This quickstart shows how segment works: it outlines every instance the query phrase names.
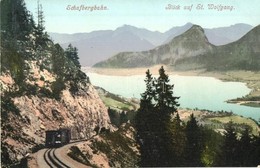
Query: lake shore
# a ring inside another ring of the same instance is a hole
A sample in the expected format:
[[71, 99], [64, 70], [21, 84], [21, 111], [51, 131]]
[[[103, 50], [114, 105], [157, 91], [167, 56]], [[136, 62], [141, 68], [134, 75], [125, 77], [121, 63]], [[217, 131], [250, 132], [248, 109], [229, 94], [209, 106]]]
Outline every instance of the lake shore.
[[198, 123], [201, 125], [203, 125], [211, 128], [218, 132], [223, 133], [224, 133], [225, 124], [226, 124], [231, 121], [235, 124], [241, 125], [237, 127], [243, 127], [244, 124], [250, 126], [251, 128], [251, 130], [254, 135], [258, 135], [260, 128], [257, 123], [257, 122], [253, 120], [250, 118], [248, 118], [231, 113], [225, 112], [214, 112], [206, 110], [192, 109], [179, 108], [178, 111], [179, 116], [182, 121], [187, 122], [189, 119], [191, 114], [194, 114]]
[[[236, 126], [239, 130], [243, 130], [244, 129], [244, 125], [249, 125], [250, 129], [254, 135], [258, 135], [259, 130], [260, 132], [260, 127], [258, 127], [258, 125], [257, 121], [250, 118], [244, 117], [231, 112], [219, 111], [214, 111], [198, 109], [178, 108], [177, 111], [180, 117], [180, 118], [183, 122], [187, 122], [189, 119], [191, 114], [194, 114], [198, 123], [201, 125], [208, 126], [206, 127], [211, 128], [218, 132], [223, 133], [224, 131], [225, 125], [230, 121], [231, 121], [236, 124]], [[133, 113], [139, 109], [140, 101], [137, 99], [131, 99], [120, 96], [109, 92], [102, 88], [98, 87], [96, 87], [97, 90], [99, 95], [106, 106], [108, 108], [118, 111], [119, 113], [123, 111]], [[128, 116], [132, 116], [134, 115], [130, 115]]]
[[132, 68], [99, 68], [87, 67], [83, 67], [83, 71], [105, 75], [116, 76], [124, 76], [141, 75], [145, 75], [145, 72], [149, 69], [152, 75], [157, 75], [159, 74], [158, 70], [163, 66], [167, 74], [172, 75], [192, 76], [197, 76], [202, 73], [204, 72], [200, 70], [198, 71], [174, 71], [170, 68], [168, 66], [162, 65], [157, 65], [150, 67]]
[[241, 82], [246, 83], [247, 87], [251, 89], [251, 92], [238, 100], [227, 100], [227, 102], [232, 103], [254, 107], [259, 107], [259, 102], [260, 100], [252, 101], [248, 101], [248, 98], [256, 98], [260, 97], [260, 72], [244, 71], [240, 70], [236, 71], [209, 71], [201, 70], [181, 71], [177, 71], [168, 66], [164, 65], [156, 65], [151, 67], [133, 68], [102, 68], [82, 67], [83, 71], [105, 75], [116, 76], [124, 76], [141, 75], [145, 75], [145, 72], [149, 69], [152, 74], [155, 75], [159, 75], [158, 71], [161, 66], [164, 66], [165, 71], [169, 75], [192, 76], [198, 76], [213, 77], [220, 80], [224, 81]]

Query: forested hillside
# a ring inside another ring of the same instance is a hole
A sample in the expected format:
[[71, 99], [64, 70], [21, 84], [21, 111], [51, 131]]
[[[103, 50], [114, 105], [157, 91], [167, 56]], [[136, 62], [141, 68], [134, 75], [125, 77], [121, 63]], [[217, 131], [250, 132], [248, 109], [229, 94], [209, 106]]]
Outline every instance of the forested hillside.
[[209, 125], [201, 125], [192, 112], [189, 117], [188, 121], [181, 120], [178, 111], [178, 97], [174, 97], [174, 85], [170, 85], [168, 76], [162, 66], [159, 71], [159, 77], [154, 78], [148, 69], [145, 80], [146, 84], [146, 89], [142, 96], [139, 110], [137, 111], [136, 118], [137, 142], [140, 146], [141, 159], [140, 164], [141, 167], [183, 167], [222, 166], [221, 167], [255, 166], [260, 164], [259, 158], [260, 150], [260, 136], [253, 135], [248, 126], [244, 124], [241, 130], [240, 128], [231, 121], [225, 125], [225, 129], [221, 131]]

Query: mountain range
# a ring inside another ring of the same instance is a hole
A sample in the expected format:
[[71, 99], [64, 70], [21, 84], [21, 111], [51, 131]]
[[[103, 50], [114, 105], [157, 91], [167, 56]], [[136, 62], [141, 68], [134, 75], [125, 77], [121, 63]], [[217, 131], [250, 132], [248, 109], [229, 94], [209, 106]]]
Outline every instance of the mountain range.
[[[260, 70], [260, 48], [259, 50], [260, 42], [260, 26], [257, 26], [250, 31], [240, 39], [234, 42], [225, 45], [217, 46], [213, 44], [209, 41], [205, 30], [201, 27], [197, 25], [194, 25], [184, 33], [174, 38], [169, 42], [150, 50], [139, 52], [122, 52], [112, 57], [105, 61], [100, 62], [94, 65], [96, 67], [123, 68], [142, 67], [146, 67], [158, 64], [164, 64], [172, 66], [176, 69], [185, 70], [201, 69], [214, 70], [246, 69], [247, 70]], [[214, 31], [220, 31], [219, 29]]]
[[[194, 25], [191, 23], [187, 23], [186, 25], [174, 27], [164, 33], [156, 31], [151, 31], [147, 29], [134, 27], [135, 26], [125, 25], [114, 30], [105, 30], [95, 31], [88, 33], [65, 34], [53, 33], [49, 33], [50, 37], [54, 40], [54, 42], [60, 43], [63, 48], [66, 48], [70, 43], [79, 49], [80, 63], [84, 66], [89, 66], [93, 65], [98, 62], [108, 59], [108, 58], [121, 52], [128, 52], [132, 51], [136, 52], [149, 50], [161, 45], [169, 43], [173, 38], [180, 35], [192, 27]], [[209, 42], [215, 45], [223, 45], [237, 40], [240, 38], [253, 28], [252, 26], [247, 24], [236, 24], [231, 26], [209, 29], [204, 29]]]

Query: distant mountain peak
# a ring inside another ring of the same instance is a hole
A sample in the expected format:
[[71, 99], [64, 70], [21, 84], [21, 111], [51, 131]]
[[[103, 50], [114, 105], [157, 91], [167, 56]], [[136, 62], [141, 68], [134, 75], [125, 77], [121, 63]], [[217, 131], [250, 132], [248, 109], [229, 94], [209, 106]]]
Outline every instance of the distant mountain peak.
[[177, 39], [183, 41], [188, 41], [186, 42], [190, 41], [192, 42], [196, 41], [196, 43], [209, 43], [207, 38], [204, 32], [204, 30], [201, 26], [197, 25], [192, 25], [192, 27], [182, 34], [172, 39], [170, 43], [172, 43], [176, 41]]
[[131, 28], [136, 28], [136, 27], [128, 24], [124, 24], [124, 25], [120, 27]]
[[249, 27], [253, 27], [251, 25], [243, 23], [237, 23], [230, 26], [240, 26]]
[[193, 26], [187, 31], [200, 31], [204, 33], [204, 29], [200, 26], [198, 25], [193, 24], [195, 25], [191, 25]]
[[[71, 43], [79, 49], [79, 53], [80, 61], [83, 65], [92, 65], [98, 62], [106, 59], [120, 52], [131, 51], [142, 51], [149, 50], [155, 47], [166, 44], [170, 43], [174, 39], [184, 34], [186, 37], [187, 41], [204, 42], [209, 42], [217, 46], [227, 44], [235, 41], [239, 39], [254, 27], [247, 24], [241, 23], [236, 24], [226, 27], [208, 28], [204, 28], [204, 30], [199, 26], [193, 23], [189, 22], [181, 26], [176, 26], [163, 33], [158, 31], [152, 31], [148, 29], [144, 28], [137, 27], [127, 24], [122, 25], [114, 30], [104, 30], [89, 32], [90, 33], [63, 34], [51, 33], [50, 35], [55, 42], [61, 43], [63, 47], [67, 47], [68, 44]], [[201, 37], [202, 40], [198, 40], [197, 37]]]
[[191, 25], [193, 26], [189, 29], [192, 30], [194, 29], [195, 30], [203, 31], [204, 33], [204, 29], [199, 25], [193, 24], [195, 25]]
[[191, 26], [196, 24], [190, 23], [192, 22], [188, 22], [183, 26]]
[[116, 29], [115, 31], [126, 31], [138, 29], [137, 27], [131, 25], [125, 24], [121, 26]]
[[174, 65], [177, 60], [189, 57], [193, 57], [207, 53], [211, 52], [213, 50], [214, 46], [209, 43], [207, 38], [204, 32], [203, 28], [197, 25], [193, 25], [192, 27], [182, 34], [174, 38], [168, 43], [157, 47], [153, 49], [148, 51], [136, 52], [122, 52], [107, 60], [93, 65], [96, 67], [136, 67], [149, 66], [153, 65], [160, 64]]

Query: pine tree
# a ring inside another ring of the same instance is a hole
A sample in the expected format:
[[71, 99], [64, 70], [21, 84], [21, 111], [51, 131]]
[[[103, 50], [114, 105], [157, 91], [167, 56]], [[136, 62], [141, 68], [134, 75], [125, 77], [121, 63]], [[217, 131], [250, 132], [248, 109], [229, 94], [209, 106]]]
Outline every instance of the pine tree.
[[247, 166], [252, 166], [250, 165], [251, 163], [251, 157], [253, 156], [251, 156], [253, 152], [251, 142], [252, 140], [249, 133], [249, 129], [246, 127], [244, 131], [243, 131], [240, 139], [238, 149], [239, 147], [238, 156], [239, 156], [237, 160], [240, 162], [239, 165], [240, 166], [246, 167]]
[[246, 165], [248, 166], [250, 166], [254, 167], [258, 165], [260, 165], [260, 134], [259, 132], [258, 136], [253, 136], [251, 146], [252, 144], [252, 155], [250, 165]]
[[78, 50], [75, 46], [74, 48], [71, 44], [69, 44], [65, 51], [65, 54], [68, 59], [74, 63], [74, 65], [80, 69], [81, 67], [79, 60], [78, 54]]
[[65, 56], [64, 51], [60, 45], [59, 44], [55, 44], [52, 49], [52, 58], [51, 56], [52, 62], [51, 60], [52, 64], [52, 71], [58, 76], [63, 79], [65, 74], [64, 75], [65, 71], [65, 63], [66, 59]]
[[172, 150], [173, 154], [172, 154], [174, 159], [172, 159], [171, 166], [178, 166], [180, 167], [185, 165], [185, 148], [187, 139], [186, 138], [185, 130], [184, 125], [181, 120], [179, 114], [177, 113], [170, 125], [170, 132], [172, 133], [171, 137], [172, 145]]
[[176, 125], [180, 127], [181, 126], [181, 122], [182, 122], [180, 118], [179, 113], [177, 112], [175, 117], [174, 120], [176, 123]]
[[140, 165], [143, 166], [156, 166], [157, 164], [157, 159], [155, 159], [158, 154], [158, 148], [156, 144], [156, 140], [154, 139], [155, 135], [154, 131], [154, 127], [157, 127], [157, 123], [155, 119], [156, 114], [154, 110], [153, 99], [153, 95], [154, 93], [152, 84], [154, 79], [153, 79], [152, 75], [149, 70], [147, 70], [146, 75], [145, 81], [146, 85], [146, 90], [142, 95], [141, 93], [140, 107], [136, 115], [135, 119], [136, 123], [137, 135], [137, 141], [139, 142], [140, 146], [141, 158]]
[[169, 76], [165, 74], [165, 69], [164, 71], [163, 65], [159, 70], [159, 77], [154, 81], [155, 91], [155, 102], [157, 102], [156, 107], [162, 112], [166, 114], [162, 116], [166, 116], [168, 118], [177, 111], [177, 107], [180, 105], [176, 101], [180, 98], [178, 97], [173, 96], [173, 91], [174, 85], [169, 84], [170, 80], [169, 81]]
[[176, 162], [174, 160], [176, 159], [173, 140], [175, 138], [172, 131], [171, 127], [172, 119], [174, 113], [177, 112], [177, 107], [180, 105], [176, 102], [179, 97], [174, 97], [173, 92], [174, 85], [169, 84], [170, 81], [168, 76], [165, 72], [163, 65], [159, 70], [159, 76], [158, 78], [154, 80], [153, 84], [155, 92], [154, 96], [155, 106], [155, 110], [157, 114], [157, 121], [158, 127], [155, 128], [155, 132], [158, 140], [159, 152], [159, 161], [158, 165], [163, 166], [170, 166], [175, 165]]
[[140, 106], [136, 116], [136, 123], [138, 140], [140, 145], [141, 157], [141, 166], [169, 166], [176, 165], [174, 161], [175, 155], [173, 146], [173, 142], [172, 123], [171, 119], [173, 114], [177, 111], [177, 107], [178, 105], [177, 101], [178, 97], [173, 97], [173, 85], [170, 85], [168, 75], [166, 75], [163, 67], [161, 67], [159, 71], [160, 76], [156, 79], [153, 78], [149, 71], [146, 72], [146, 91], [142, 95]]
[[45, 31], [44, 33], [45, 28], [44, 24], [45, 20], [44, 22], [44, 16], [42, 6], [42, 4], [40, 4], [39, 0], [37, 2], [37, 24], [35, 32], [36, 40], [35, 44], [36, 46], [35, 45], [36, 48], [40, 46], [41, 46], [41, 47], [46, 45], [46, 41], [48, 40], [48, 35]]
[[[44, 18], [43, 12], [42, 5], [43, 4], [40, 4], [39, 0], [37, 2], [37, 28], [39, 32], [40, 33], [44, 33], [42, 32], [45, 30], [44, 21], [45, 23]], [[42, 35], [44, 34], [41, 34]]]
[[225, 130], [224, 137], [224, 141], [221, 147], [221, 151], [220, 152], [218, 155], [218, 162], [217, 166], [221, 166], [230, 167], [238, 166], [237, 160], [238, 148], [238, 142], [237, 137], [233, 124], [233, 122], [229, 122]]
[[0, 2], [1, 10], [1, 32], [3, 32], [9, 36], [9, 38], [11, 38], [15, 40], [27, 40], [29, 34], [32, 28], [31, 17], [30, 13], [26, 8], [24, 0], [3, 0]]
[[153, 82], [153, 78], [151, 72], [150, 74], [149, 68], [146, 73], [146, 77], [144, 81], [145, 81], [146, 85], [146, 90], [145, 92], [141, 94], [140, 107], [141, 110], [144, 109], [151, 107], [153, 107], [153, 103], [152, 102], [154, 94], [153, 85], [152, 87]]
[[203, 137], [203, 150], [201, 158], [201, 160], [203, 164], [203, 166], [208, 167], [217, 166], [217, 156], [220, 149], [220, 147], [223, 141], [223, 136], [219, 133], [212, 129], [207, 127], [202, 127]]
[[87, 81], [87, 76], [80, 70], [81, 66], [79, 62], [78, 51], [78, 49], [70, 44], [69, 43], [68, 48], [65, 49], [65, 56], [67, 60], [66, 63], [66, 70], [65, 75], [66, 73], [65, 79], [68, 81], [70, 81], [70, 89], [69, 89], [73, 94], [79, 91], [80, 85], [81, 84], [85, 84], [86, 79]]
[[26, 73], [26, 67], [24, 61], [25, 57], [30, 55], [26, 53], [26, 49], [30, 46], [29, 40], [30, 40], [29, 36], [32, 31], [33, 24], [32, 17], [27, 9], [23, 0], [0, 0], [1, 20], [1, 49], [1, 70], [6, 71], [4, 70], [9, 70], [12, 76], [17, 83], [17, 84], [21, 86], [25, 79]]
[[186, 156], [186, 166], [202, 166], [201, 157], [203, 148], [202, 139], [202, 131], [199, 126], [194, 115], [195, 114], [191, 114], [189, 121], [187, 123], [186, 130], [185, 128], [187, 141], [186, 146], [186, 152], [185, 150]]

